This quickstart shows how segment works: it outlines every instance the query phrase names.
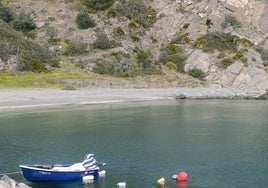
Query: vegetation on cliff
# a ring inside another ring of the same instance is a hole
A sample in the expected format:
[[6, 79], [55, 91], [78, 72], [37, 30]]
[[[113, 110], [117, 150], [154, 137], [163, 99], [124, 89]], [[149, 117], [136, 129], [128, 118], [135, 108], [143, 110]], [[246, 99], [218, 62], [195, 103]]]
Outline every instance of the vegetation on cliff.
[[[157, 25], [166, 19], [168, 13], [156, 8], [155, 2], [139, 0], [134, 1], [116, 0], [42, 0], [38, 1], [28, 0], [19, 1], [13, 0], [0, 0], [0, 70], [5, 72], [9, 75], [34, 72], [35, 73], [44, 73], [52, 76], [53, 72], [61, 72], [63, 66], [69, 65], [79, 68], [81, 75], [94, 73], [116, 77], [131, 78], [149, 75], [162, 75], [185, 74], [193, 79], [197, 79], [202, 82], [206, 81], [207, 71], [195, 66], [185, 72], [185, 66], [193, 51], [200, 50], [204, 53], [208, 53], [215, 60], [215, 65], [222, 69], [226, 69], [237, 62], [242, 62], [245, 68], [255, 62], [259, 59], [248, 52], [252, 49], [260, 54], [262, 65], [257, 66], [267, 70], [268, 58], [267, 48], [260, 46], [256, 46], [247, 38], [242, 37], [227, 31], [232, 29], [236, 31], [244, 27], [242, 22], [232, 13], [225, 14], [220, 23], [216, 23], [208, 17], [199, 27], [207, 29], [196, 36], [195, 25], [186, 19], [180, 21], [180, 24], [172, 35], [168, 36], [168, 32], [157, 36]], [[187, 6], [183, 0], [174, 14], [178, 16], [190, 14]], [[163, 27], [171, 27], [167, 22]], [[193, 6], [200, 2], [191, 2]]]

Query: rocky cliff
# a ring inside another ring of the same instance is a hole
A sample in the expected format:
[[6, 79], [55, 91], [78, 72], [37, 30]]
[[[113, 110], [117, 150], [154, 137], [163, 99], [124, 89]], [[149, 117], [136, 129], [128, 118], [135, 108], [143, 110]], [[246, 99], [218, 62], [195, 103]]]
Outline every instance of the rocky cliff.
[[[150, 27], [143, 30], [135, 31], [139, 40], [131, 40], [131, 34], [133, 33], [130, 29], [131, 20], [123, 16], [115, 16], [107, 17], [107, 12], [89, 13], [97, 24], [97, 28], [102, 28], [109, 38], [115, 38], [114, 34], [114, 29], [120, 27], [126, 34], [124, 37], [116, 38], [120, 45], [111, 49], [103, 50], [94, 50], [87, 54], [72, 58], [74, 62], [82, 62], [88, 70], [92, 70], [95, 64], [94, 60], [115, 52], [131, 53], [137, 49], [149, 49], [152, 53], [155, 60], [159, 59], [161, 49], [172, 41], [179, 34], [187, 35], [187, 41], [180, 41], [179, 45], [182, 46], [187, 57], [184, 68], [186, 74], [193, 69], [201, 70], [205, 75], [204, 79], [209, 84], [215, 84], [224, 87], [231, 87], [261, 92], [265, 92], [268, 88], [268, 76], [267, 72], [268, 52], [268, 4], [267, 0], [155, 0], [151, 1], [145, 1], [147, 5], [152, 7], [156, 12], [156, 20]], [[53, 37], [62, 39], [87, 43], [93, 43], [96, 39], [96, 28], [78, 29], [75, 23], [76, 16], [81, 7], [78, 1], [54, 0], [55, 1], [39, 0], [41, 1], [27, 0], [19, 1], [11, 0], [9, 6], [18, 12], [23, 12], [30, 13], [36, 23], [37, 29], [35, 40], [42, 41], [46, 41]], [[251, 45], [241, 46], [239, 43], [237, 51], [240, 53], [235, 52], [222, 54], [218, 49], [210, 53], [199, 48], [194, 48], [193, 45], [201, 36], [208, 34], [217, 32], [222, 33], [229, 33], [238, 37], [252, 44]], [[4, 64], [8, 67], [14, 68], [13, 64], [17, 61], [12, 57], [6, 61], [0, 60], [0, 68], [4, 70]], [[219, 66], [219, 62], [225, 58], [232, 58], [234, 62], [225, 68]], [[49, 44], [51, 50], [60, 51], [62, 47], [60, 43], [55, 44]], [[167, 74], [175, 74], [171, 71], [163, 71]], [[55, 31], [48, 35], [48, 29]], [[120, 1], [114, 1], [115, 6]], [[258, 48], [262, 50], [255, 50]]]

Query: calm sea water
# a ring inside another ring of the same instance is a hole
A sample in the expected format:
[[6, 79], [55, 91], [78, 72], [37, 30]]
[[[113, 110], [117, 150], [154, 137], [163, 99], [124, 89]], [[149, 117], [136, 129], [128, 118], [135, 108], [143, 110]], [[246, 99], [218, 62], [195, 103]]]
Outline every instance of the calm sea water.
[[28, 184], [20, 174], [12, 175], [17, 181], [22, 181], [35, 188], [68, 188], [72, 187], [79, 188], [87, 187], [94, 188], [114, 188], [117, 183], [122, 181], [127, 182], [127, 188], [154, 188], [161, 187], [156, 184], [157, 178], [166, 177], [165, 188], [181, 188], [172, 179], [172, 175], [185, 170], [188, 174], [189, 178], [186, 188], [220, 188], [255, 187], [260, 188], [268, 187], [268, 101], [185, 100], [187, 101], [172, 101], [127, 102], [123, 103], [80, 106], [70, 106], [58, 108], [44, 109], [13, 110], [0, 112], [0, 173], [19, 171], [19, 164], [38, 164], [73, 163], [82, 161], [85, 153], [95, 153], [96, 159], [107, 163], [106, 169], [106, 177], [100, 179], [93, 184], [86, 186], [78, 182], [63, 184]]

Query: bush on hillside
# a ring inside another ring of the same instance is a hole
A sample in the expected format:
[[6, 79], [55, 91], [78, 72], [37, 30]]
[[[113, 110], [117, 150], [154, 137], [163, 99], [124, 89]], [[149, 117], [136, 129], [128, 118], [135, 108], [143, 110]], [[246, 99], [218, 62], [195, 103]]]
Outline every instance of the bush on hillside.
[[100, 59], [96, 62], [96, 66], [93, 68], [93, 72], [99, 73], [100, 74], [104, 74], [119, 77], [130, 77], [141, 74], [140, 73], [142, 68], [140, 67], [135, 59], [129, 55], [120, 53], [114, 53], [107, 57]]
[[[23, 55], [24, 59], [28, 60], [27, 59], [27, 54], [28, 54], [30, 59], [36, 59], [47, 64], [51, 66], [56, 67], [58, 66], [58, 60], [53, 52], [51, 51], [46, 47], [42, 46], [38, 43], [34, 42], [33, 40], [29, 39], [26, 40], [24, 34], [16, 31], [6, 23], [1, 20], [0, 21], [0, 34], [1, 32], [0, 39], [0, 57], [3, 61], [8, 59], [10, 55], [18, 55], [20, 56], [23, 51], [25, 51], [29, 52]], [[21, 61], [21, 63], [20, 67], [22, 67], [21, 70], [28, 70], [29, 66], [27, 65], [24, 66], [23, 63], [28, 63], [25, 61]], [[34, 54], [35, 58], [31, 58], [33, 56], [29, 54]]]
[[156, 20], [156, 14], [157, 12], [151, 7], [147, 7], [143, 0], [137, 0], [135, 1], [124, 1], [121, 3], [117, 4], [116, 9], [117, 13], [122, 16], [126, 16], [127, 18], [131, 20], [135, 20], [136, 23], [144, 28], [147, 28], [151, 26]]
[[121, 37], [125, 35], [125, 33], [122, 27], [118, 26], [119, 27], [115, 27], [112, 32], [112, 34], [116, 37]]
[[8, 23], [9, 22], [13, 20], [14, 19], [14, 15], [12, 11], [9, 7], [2, 5], [1, 1], [0, 4], [0, 19], [1, 19], [6, 22]]
[[79, 29], [86, 29], [91, 28], [96, 26], [96, 25], [94, 21], [89, 15], [87, 12], [82, 11], [78, 13], [76, 19], [76, 23]]
[[258, 47], [257, 49], [256, 47], [256, 51], [261, 55], [261, 59], [265, 62], [268, 61], [268, 49], [266, 49], [262, 47]]
[[197, 68], [194, 68], [189, 71], [189, 75], [190, 75], [195, 78], [198, 78], [199, 80], [203, 80], [205, 77], [206, 76], [204, 72], [201, 70]]
[[224, 68], [226, 68], [231, 65], [235, 62], [233, 59], [229, 58], [224, 58], [224, 59], [220, 61], [220, 65]]
[[175, 37], [174, 37], [170, 43], [173, 44], [187, 44], [191, 42], [191, 38], [190, 40], [189, 35], [188, 33], [179, 33], [181, 32], [177, 33]]
[[119, 77], [133, 77], [139, 75], [143, 75], [148, 74], [146, 75], [160, 74], [161, 72], [155, 65], [151, 59], [151, 53], [147, 50], [138, 50], [134, 55], [124, 54], [120, 52], [110, 54], [110, 56], [100, 59], [96, 62], [96, 66], [93, 69], [93, 71], [100, 74], [104, 74]]
[[153, 64], [152, 57], [153, 59], [151, 52], [148, 50], [144, 51], [146, 50], [138, 50], [137, 53], [137, 60], [140, 65], [141, 63], [142, 68], [145, 69], [150, 68]]
[[93, 46], [95, 48], [104, 50], [107, 49], [113, 48], [119, 45], [116, 41], [112, 40], [109, 39], [103, 29], [101, 29], [97, 31], [97, 39], [94, 41]]
[[64, 55], [70, 56], [77, 55], [81, 55], [86, 53], [87, 51], [87, 44], [77, 42], [73, 41], [69, 41], [68, 43], [67, 41], [67, 47], [66, 45]]
[[187, 58], [184, 53], [184, 51], [181, 46], [180, 46], [176, 44], [170, 44], [160, 50], [160, 55], [159, 60], [164, 64], [170, 62], [174, 63], [177, 67], [178, 72], [184, 72], [184, 68], [185, 62]]
[[243, 25], [236, 19], [237, 18], [229, 14], [227, 15], [226, 15], [224, 20], [221, 25], [223, 29], [227, 28], [227, 27], [231, 26], [235, 29], [240, 27]]
[[196, 40], [193, 45], [194, 48], [198, 48], [201, 49], [206, 52], [214, 52], [214, 50], [223, 51], [235, 52], [237, 50], [239, 41], [239, 38], [236, 36], [229, 34], [214, 32], [213, 33], [209, 33], [198, 38]]
[[105, 10], [112, 6], [114, 2], [114, 0], [80, 0], [83, 5], [85, 5], [90, 12], [94, 12], [98, 11]]
[[169, 62], [165, 63], [165, 66], [170, 70], [172, 70], [177, 71], [177, 67], [176, 64], [175, 64], [172, 62]]
[[18, 31], [23, 31], [21, 32], [26, 33], [36, 28], [36, 26], [33, 20], [30, 16], [29, 14], [21, 13], [18, 17], [14, 19], [11, 23], [14, 29]]
[[151, 52], [148, 50], [138, 50], [136, 53], [136, 58], [139, 65], [140, 67], [141, 65], [143, 74], [151, 75], [160, 74], [160, 71], [156, 66], [153, 60], [153, 56]]
[[45, 63], [40, 60], [34, 53], [28, 50], [22, 50], [19, 55], [19, 63], [18, 67], [20, 71], [24, 71], [41, 72], [46, 72], [47, 70]]

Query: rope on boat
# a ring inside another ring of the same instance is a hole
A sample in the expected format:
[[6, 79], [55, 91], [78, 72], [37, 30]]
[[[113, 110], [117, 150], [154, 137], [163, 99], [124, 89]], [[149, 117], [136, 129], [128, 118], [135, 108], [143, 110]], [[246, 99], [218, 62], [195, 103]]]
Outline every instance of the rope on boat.
[[18, 171], [14, 172], [4, 173], [0, 174], [0, 176], [9, 175], [17, 174], [21, 174], [21, 171]]

